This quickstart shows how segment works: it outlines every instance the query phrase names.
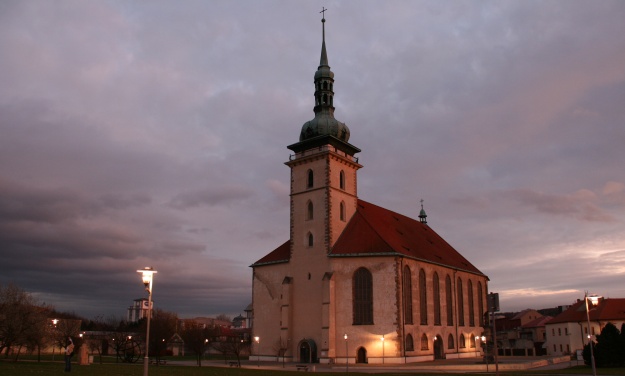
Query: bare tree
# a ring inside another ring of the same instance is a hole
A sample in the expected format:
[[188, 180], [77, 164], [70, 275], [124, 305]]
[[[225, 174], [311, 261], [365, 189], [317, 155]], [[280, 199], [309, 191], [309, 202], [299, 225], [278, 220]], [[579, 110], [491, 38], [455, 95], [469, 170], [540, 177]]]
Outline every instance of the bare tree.
[[7, 358], [13, 347], [18, 346], [16, 361], [22, 347], [32, 345], [37, 334], [42, 335], [45, 331], [46, 316], [45, 314], [47, 307], [37, 302], [31, 295], [13, 284], [10, 284], [5, 287], [0, 285], [0, 354], [4, 351]]
[[201, 359], [206, 350], [212, 345], [215, 340], [216, 334], [216, 330], [213, 328], [209, 328], [202, 324], [188, 319], [184, 324], [184, 328], [182, 331], [181, 335], [185, 343], [185, 346], [196, 354], [197, 365], [201, 367]]

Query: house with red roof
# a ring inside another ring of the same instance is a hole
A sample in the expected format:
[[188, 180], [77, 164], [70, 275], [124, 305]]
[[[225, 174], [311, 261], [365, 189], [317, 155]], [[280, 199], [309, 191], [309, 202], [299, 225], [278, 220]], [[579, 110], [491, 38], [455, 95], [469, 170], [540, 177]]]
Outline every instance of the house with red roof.
[[[575, 354], [582, 349], [588, 342], [589, 338], [596, 342], [596, 335], [600, 334], [606, 324], [611, 323], [615, 325], [619, 330], [625, 321], [625, 299], [601, 298], [595, 306], [589, 305], [588, 317], [587, 318], [586, 307], [583, 300], [579, 300], [563, 312], [555, 317], [546, 324], [546, 332], [547, 338], [545, 346], [547, 350], [548, 355], [560, 355]], [[590, 328], [587, 322], [590, 321]]]
[[287, 147], [294, 153], [285, 164], [290, 168], [290, 238], [253, 263], [252, 338], [251, 360], [258, 360], [335, 363], [403, 363], [436, 359], [480, 356], [480, 347], [475, 340], [482, 332], [489, 278], [430, 227], [422, 204], [417, 220], [360, 199], [357, 190], [357, 171], [363, 167], [356, 156], [361, 150], [349, 143], [350, 131], [346, 124], [334, 118], [334, 74], [329, 68], [325, 42], [325, 18], [322, 23], [323, 34], [320, 64], [314, 76], [315, 117], [302, 126], [298, 142]]

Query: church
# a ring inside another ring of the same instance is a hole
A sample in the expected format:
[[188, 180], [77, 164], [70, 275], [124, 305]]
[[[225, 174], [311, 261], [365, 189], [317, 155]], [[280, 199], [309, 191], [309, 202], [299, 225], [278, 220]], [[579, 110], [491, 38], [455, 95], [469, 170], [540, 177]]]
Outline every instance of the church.
[[299, 141], [288, 146], [293, 153], [285, 163], [290, 169], [290, 238], [253, 264], [253, 311], [251, 359], [262, 361], [291, 361], [303, 363], [406, 363], [430, 360], [480, 356], [482, 327], [487, 304], [488, 278], [434, 231], [428, 224], [423, 205], [417, 220], [361, 200], [357, 191], [357, 173], [361, 166], [356, 155], [361, 150], [349, 143], [350, 129], [334, 117], [334, 74], [329, 67], [325, 41], [325, 18], [323, 18], [320, 64], [314, 76], [314, 118], [302, 126]]

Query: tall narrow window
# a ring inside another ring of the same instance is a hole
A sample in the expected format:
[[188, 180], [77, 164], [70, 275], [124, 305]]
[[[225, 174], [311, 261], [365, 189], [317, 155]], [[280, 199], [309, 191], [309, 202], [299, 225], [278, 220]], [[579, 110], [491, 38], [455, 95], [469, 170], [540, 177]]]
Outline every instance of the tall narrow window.
[[426, 334], [424, 332], [421, 337], [421, 350], [428, 350], [428, 339]]
[[451, 279], [449, 275], [447, 275], [445, 281], [446, 303], [446, 314], [447, 326], [453, 326], [453, 307], [452, 288]]
[[440, 295], [439, 276], [435, 271], [433, 278], [433, 288], [434, 310], [434, 325], [441, 325], [441, 312]]
[[464, 334], [460, 334], [459, 339], [459, 348], [466, 348], [466, 342]]
[[306, 218], [307, 220], [311, 220], [315, 217], [313, 215], [314, 211], [313, 204], [311, 201], [308, 201], [307, 206], [307, 213]]
[[314, 238], [312, 234], [313, 233], [308, 233], [308, 245], [309, 247], [313, 247], [314, 243]]
[[312, 188], [314, 184], [314, 175], [312, 169], [310, 169], [308, 170], [307, 183], [307, 188]]
[[474, 306], [473, 289], [473, 285], [471, 280], [469, 278], [468, 283], [468, 299], [469, 319], [469, 325], [473, 327], [474, 325], [475, 327], [474, 312]]
[[476, 348], [476, 341], [474, 335], [473, 337], [473, 333], [471, 333], [469, 339], [470, 343], [470, 347], [472, 348]]
[[411, 334], [408, 334], [406, 337], [406, 344], [405, 342], [406, 351], [414, 351], [414, 347], [413, 338]]
[[478, 300], [479, 320], [479, 326], [483, 327], [484, 325], [484, 307], [483, 303], [482, 286], [481, 282], [478, 281]]
[[464, 320], [464, 302], [463, 287], [461, 278], [459, 277], [457, 281], [457, 292], [458, 318], [459, 326], [463, 326], [465, 325]]
[[345, 221], [346, 219], [345, 208], [345, 204], [346, 203], [342, 202], [340, 204], [340, 219], [341, 221]]
[[419, 276], [419, 282], [420, 316], [420, 325], [427, 325], [427, 292], [425, 272], [423, 269], [420, 269]]
[[353, 280], [353, 325], [373, 325], [373, 295], [372, 288], [373, 290], [372, 276], [371, 272], [365, 268], [360, 268], [354, 273]]
[[411, 272], [409, 267], [405, 265], [404, 270], [403, 281], [403, 285], [404, 315], [404, 319], [406, 324], [413, 324], [412, 294], [411, 279]]
[[341, 170], [340, 173], [339, 179], [340, 189], [345, 189], [345, 174], [343, 170]]
[[449, 334], [448, 337], [448, 349], [453, 349], [455, 348], [454, 339], [452, 334]]

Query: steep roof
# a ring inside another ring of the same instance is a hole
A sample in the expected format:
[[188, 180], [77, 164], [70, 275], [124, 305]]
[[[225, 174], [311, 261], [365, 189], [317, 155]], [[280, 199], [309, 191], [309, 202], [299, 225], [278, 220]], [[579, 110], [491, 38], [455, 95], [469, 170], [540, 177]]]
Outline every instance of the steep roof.
[[[589, 311], [590, 321], [597, 321], [625, 320], [625, 299], [602, 299], [595, 308], [591, 308]], [[547, 324], [553, 324], [569, 322], [585, 322], [587, 319], [585, 305], [583, 300], [579, 300], [568, 309], [555, 317]]]
[[416, 220], [362, 200], [358, 200], [356, 212], [338, 239], [330, 253], [334, 257], [373, 256], [394, 255], [407, 257], [413, 259], [446, 266], [482, 275], [484, 274], [479, 270], [427, 225]]
[[[426, 224], [359, 199], [357, 203], [357, 210], [338, 239], [329, 254], [330, 257], [361, 257], [384, 256], [399, 256], [441, 265], [482, 275], [484, 274], [473, 265]], [[256, 262], [251, 266], [258, 266], [286, 262], [290, 260], [290, 245], [288, 241], [283, 244]]]
[[522, 328], [534, 328], [543, 327], [554, 318], [550, 316], [541, 316], [523, 325], [522, 324]]

